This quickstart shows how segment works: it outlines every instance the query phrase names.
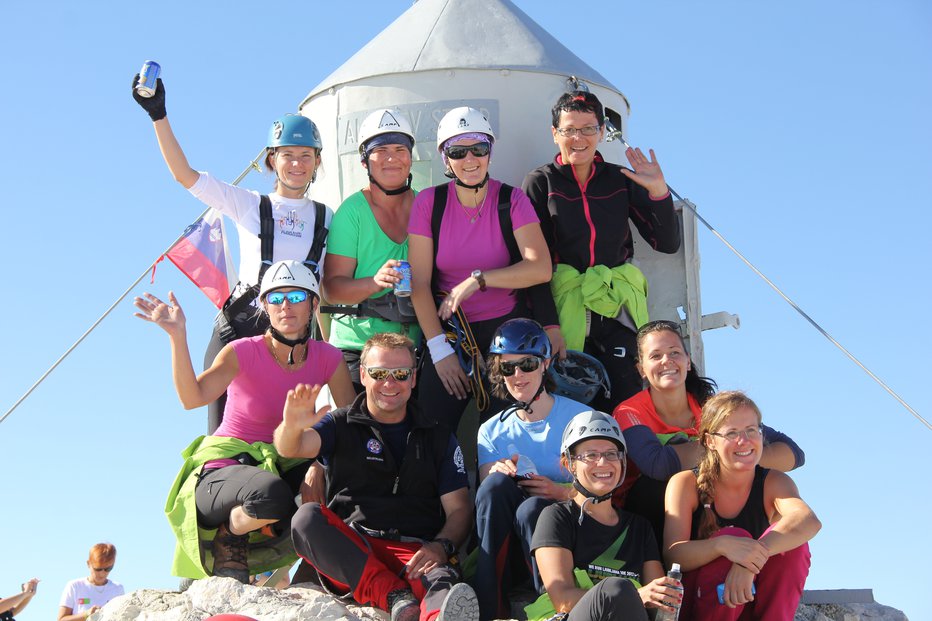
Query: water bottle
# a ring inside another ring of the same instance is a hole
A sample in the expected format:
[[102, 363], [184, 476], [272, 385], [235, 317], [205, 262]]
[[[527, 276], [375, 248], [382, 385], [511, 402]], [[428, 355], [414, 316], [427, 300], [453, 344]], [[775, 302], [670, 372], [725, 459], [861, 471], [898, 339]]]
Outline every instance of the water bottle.
[[529, 475], [536, 475], [538, 472], [536, 466], [532, 460], [519, 452], [514, 444], [510, 444], [508, 447], [509, 456], [516, 454], [520, 455], [516, 464], [516, 476], [519, 478], [529, 478]]
[[[677, 621], [679, 615], [681, 601], [673, 604], [674, 611], [658, 610], [655, 621]], [[682, 572], [678, 563], [673, 563], [670, 571], [667, 573], [667, 577], [680, 581], [682, 580]], [[678, 587], [670, 587], [682, 592], [683, 590], [682, 585]]]

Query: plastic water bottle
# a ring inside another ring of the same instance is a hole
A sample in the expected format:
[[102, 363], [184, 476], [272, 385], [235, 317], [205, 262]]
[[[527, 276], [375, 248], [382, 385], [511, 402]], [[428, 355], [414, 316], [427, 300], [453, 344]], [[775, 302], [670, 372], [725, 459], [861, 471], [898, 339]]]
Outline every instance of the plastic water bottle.
[[532, 460], [519, 452], [514, 444], [509, 444], [508, 449], [509, 455], [519, 454], [519, 456], [516, 465], [516, 476], [519, 478], [528, 478], [529, 475], [536, 475], [538, 472], [536, 466]]
[[[681, 600], [673, 605], [674, 611], [658, 610], [654, 621], [677, 621], [679, 615]], [[678, 563], [673, 563], [670, 571], [667, 573], [667, 577], [680, 581], [682, 580], [682, 572]], [[683, 590], [682, 585], [678, 587], [670, 587], [682, 592]]]

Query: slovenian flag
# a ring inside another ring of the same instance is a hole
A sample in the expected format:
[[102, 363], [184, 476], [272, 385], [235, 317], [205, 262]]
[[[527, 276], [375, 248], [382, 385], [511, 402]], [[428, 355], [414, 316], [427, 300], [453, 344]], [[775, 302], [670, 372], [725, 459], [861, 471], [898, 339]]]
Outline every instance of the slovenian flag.
[[218, 308], [222, 308], [237, 280], [226, 239], [223, 218], [217, 210], [210, 209], [203, 217], [187, 227], [181, 240], [164, 255], [183, 272]]

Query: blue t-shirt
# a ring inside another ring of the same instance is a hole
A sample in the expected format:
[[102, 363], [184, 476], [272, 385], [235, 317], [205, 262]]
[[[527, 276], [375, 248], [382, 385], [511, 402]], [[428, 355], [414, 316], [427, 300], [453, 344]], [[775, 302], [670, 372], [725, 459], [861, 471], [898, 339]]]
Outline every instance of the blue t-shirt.
[[536, 467], [537, 473], [556, 482], [571, 482], [571, 475], [560, 465], [560, 445], [565, 427], [574, 416], [591, 408], [579, 402], [554, 394], [554, 404], [547, 417], [542, 420], [533, 422], [525, 422], [515, 414], [511, 414], [502, 422], [498, 413], [480, 426], [477, 439], [478, 447], [479, 466], [510, 457], [515, 452], [530, 459]]
[[[438, 477], [438, 489], [441, 496], [445, 494], [468, 486], [468, 478], [465, 467], [465, 460], [461, 449], [454, 435], [450, 434], [447, 447]], [[408, 435], [411, 429], [410, 420], [408, 416], [404, 421], [394, 424], [377, 423], [381, 435], [396, 464], [400, 466], [406, 451]], [[321, 446], [318, 458], [327, 466], [334, 450], [336, 430], [334, 418], [329, 413], [312, 428], [320, 435]]]

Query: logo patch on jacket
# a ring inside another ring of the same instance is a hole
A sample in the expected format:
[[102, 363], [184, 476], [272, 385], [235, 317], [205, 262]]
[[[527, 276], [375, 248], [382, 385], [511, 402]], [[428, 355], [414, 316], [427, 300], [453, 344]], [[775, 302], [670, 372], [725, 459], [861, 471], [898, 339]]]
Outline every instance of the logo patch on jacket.
[[381, 444], [378, 440], [374, 439], [370, 439], [367, 443], [366, 447], [369, 452], [375, 455], [382, 453], [383, 448]]

